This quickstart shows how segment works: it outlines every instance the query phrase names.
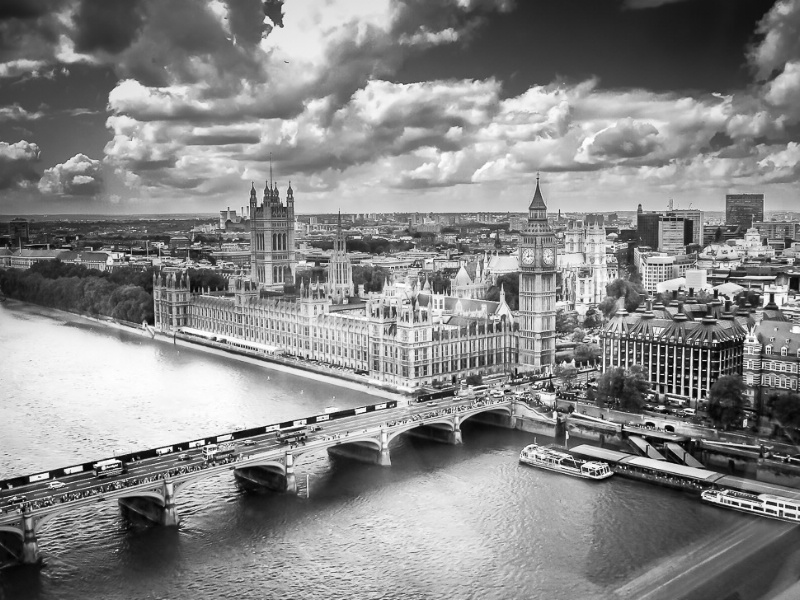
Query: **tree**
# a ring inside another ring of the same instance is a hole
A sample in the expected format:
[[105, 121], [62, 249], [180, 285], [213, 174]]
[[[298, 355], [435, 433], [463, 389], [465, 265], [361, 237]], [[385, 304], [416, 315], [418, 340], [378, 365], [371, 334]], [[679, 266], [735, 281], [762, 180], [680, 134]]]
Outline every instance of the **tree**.
[[467, 385], [475, 386], [483, 384], [482, 374], [478, 373], [476, 374], [471, 374], [466, 377], [465, 381]]
[[622, 410], [639, 413], [644, 405], [645, 395], [650, 391], [650, 386], [642, 370], [638, 365], [634, 366], [627, 370], [621, 367], [614, 368], [606, 372], [598, 379], [597, 404], [601, 407], [608, 403], [618, 405]]
[[722, 242], [723, 240], [723, 231], [721, 227], [718, 227], [715, 232], [714, 237], [714, 242], [718, 244]]
[[587, 310], [583, 323], [583, 327], [586, 329], [593, 329], [602, 326], [602, 315], [596, 308], [591, 308]]
[[[606, 287], [607, 297], [602, 301], [598, 307], [606, 318], [611, 318], [616, 312], [620, 305], [624, 306], [628, 312], [632, 312], [636, 310], [642, 302], [642, 297], [644, 294], [644, 290], [641, 284], [635, 282], [622, 279], [616, 279]], [[623, 302], [618, 301], [623, 298]]]
[[562, 380], [562, 381], [566, 387], [570, 387], [577, 376], [577, 368], [572, 365], [568, 364], [566, 365], [557, 365], [553, 371], [554, 376]]
[[787, 394], [771, 394], [767, 402], [767, 405], [772, 413], [772, 417], [785, 429], [796, 429], [800, 428], [800, 395], [792, 392]]
[[709, 392], [708, 411], [709, 416], [717, 426], [721, 426], [727, 429], [734, 424], [740, 423], [744, 415], [744, 398], [745, 386], [740, 375], [727, 375], [719, 378], [711, 387]]
[[596, 344], [588, 344], [580, 343], [575, 346], [574, 351], [574, 356], [576, 363], [582, 364], [595, 362], [601, 356], [602, 352], [601, 348]]
[[562, 309], [557, 311], [556, 316], [556, 332], [561, 334], [572, 333], [577, 325], [576, 313], [572, 311], [567, 311]]
[[518, 310], [519, 282], [519, 273], [501, 274], [497, 279], [495, 284], [486, 292], [485, 299], [491, 301], [499, 301], [500, 291], [501, 286], [505, 291], [505, 300], [511, 310]]
[[615, 404], [622, 394], [624, 383], [625, 370], [621, 366], [607, 371], [600, 376], [597, 382], [597, 388], [596, 401], [598, 406], [602, 408], [609, 402]]
[[572, 341], [577, 343], [581, 343], [586, 335], [584, 330], [578, 327], [573, 330], [572, 337]]
[[645, 403], [645, 397], [650, 391], [650, 385], [641, 367], [635, 364], [626, 371], [623, 386], [622, 396], [620, 404], [620, 408], [625, 411], [637, 413], [641, 411]]

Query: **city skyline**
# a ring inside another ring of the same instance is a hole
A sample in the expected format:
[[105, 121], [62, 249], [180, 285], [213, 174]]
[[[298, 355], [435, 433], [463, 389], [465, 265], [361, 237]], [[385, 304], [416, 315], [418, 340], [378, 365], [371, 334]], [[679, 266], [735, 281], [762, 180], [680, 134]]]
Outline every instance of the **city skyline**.
[[208, 213], [247, 205], [251, 180], [259, 191], [270, 176], [270, 160], [283, 197], [291, 179], [300, 213], [447, 212], [525, 211], [539, 171], [550, 212], [610, 211], [663, 210], [671, 198], [677, 207], [724, 211], [726, 193], [764, 193], [766, 213], [797, 207], [800, 118], [800, 0], [738, 2], [673, 0], [574, 1], [538, 4], [505, 0], [418, 2], [183, 2], [175, 3], [58, 0], [10, 3], [0, 10], [0, 30], [5, 40], [0, 61], [0, 214]]

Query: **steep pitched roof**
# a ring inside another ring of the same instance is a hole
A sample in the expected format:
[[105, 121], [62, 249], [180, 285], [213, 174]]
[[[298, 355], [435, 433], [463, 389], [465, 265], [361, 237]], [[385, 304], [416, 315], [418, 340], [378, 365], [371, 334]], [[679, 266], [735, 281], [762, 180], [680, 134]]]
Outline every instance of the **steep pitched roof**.
[[537, 175], [537, 180], [536, 187], [533, 198], [529, 206], [529, 210], [547, 210], [547, 207], [545, 203], [540, 189], [539, 180]]

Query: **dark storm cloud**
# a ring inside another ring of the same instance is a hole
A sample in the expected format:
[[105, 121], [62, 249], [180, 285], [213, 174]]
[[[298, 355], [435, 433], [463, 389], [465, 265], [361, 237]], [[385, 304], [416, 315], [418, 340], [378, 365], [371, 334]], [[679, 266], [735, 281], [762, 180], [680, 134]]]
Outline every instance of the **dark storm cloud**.
[[231, 31], [238, 43], [246, 43], [247, 45], [254, 46], [260, 42], [265, 31], [268, 26], [264, 24], [264, 11], [261, 0], [227, 0], [228, 12], [228, 21]]
[[136, 0], [82, 0], [73, 18], [76, 29], [74, 36], [76, 50], [83, 53], [92, 53], [98, 51], [103, 51], [113, 54], [117, 54], [130, 46], [139, 33], [144, 21], [144, 10], [141, 2]]
[[284, 3], [283, 0], [265, 0], [263, 4], [263, 12], [272, 22], [276, 26], [281, 28], [284, 26], [283, 21], [284, 16], [283, 7]]
[[0, 142], [0, 189], [7, 189], [37, 181], [39, 176], [35, 169], [35, 165], [39, 162], [40, 152], [36, 144], [22, 140], [13, 144], [9, 144], [5, 142]]
[[0, 20], [13, 19], [36, 19], [46, 14], [52, 10], [55, 3], [45, 0], [4, 0], [0, 5]]
[[656, 8], [668, 4], [672, 4], [678, 2], [687, 1], [685, 0], [625, 0], [625, 7], [632, 9], [643, 9]]

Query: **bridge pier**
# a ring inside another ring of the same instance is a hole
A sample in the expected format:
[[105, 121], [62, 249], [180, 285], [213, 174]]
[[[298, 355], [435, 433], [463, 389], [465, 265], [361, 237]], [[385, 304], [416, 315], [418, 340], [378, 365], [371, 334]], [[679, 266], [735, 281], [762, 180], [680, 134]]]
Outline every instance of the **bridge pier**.
[[179, 525], [180, 519], [176, 508], [174, 499], [175, 493], [175, 487], [173, 481], [165, 479], [163, 485], [164, 507], [161, 513], [161, 525], [168, 526], [175, 526]]
[[455, 415], [453, 419], [453, 430], [450, 435], [449, 443], [453, 445], [459, 445], [463, 443], [462, 434], [460, 427], [461, 419], [459, 415]]
[[35, 523], [33, 515], [26, 511], [23, 514], [23, 529], [22, 564], [37, 564], [40, 560], [40, 556], [35, 529]]
[[389, 447], [389, 440], [388, 431], [385, 429], [381, 429], [380, 434], [380, 449], [377, 464], [381, 466], [391, 466], [391, 461]]
[[287, 452], [285, 455], [285, 464], [286, 492], [296, 494], [297, 492], [297, 484], [294, 469], [294, 462], [292, 453]]

